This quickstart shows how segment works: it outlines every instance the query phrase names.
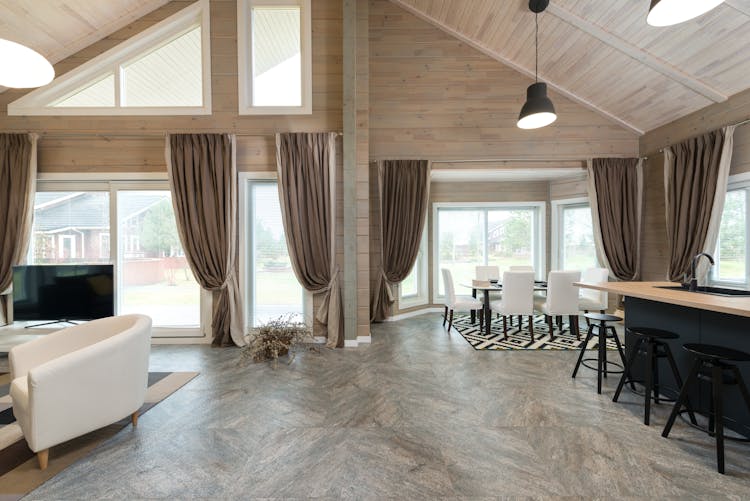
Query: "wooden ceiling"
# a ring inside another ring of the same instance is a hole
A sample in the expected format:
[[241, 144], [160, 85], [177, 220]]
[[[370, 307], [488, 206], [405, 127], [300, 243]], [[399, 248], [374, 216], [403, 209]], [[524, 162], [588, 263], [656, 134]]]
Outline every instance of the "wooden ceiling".
[[[552, 0], [547, 10], [539, 16], [539, 77], [562, 94], [641, 134], [716, 102], [723, 102], [730, 96], [750, 87], [750, 0], [729, 0], [704, 16], [673, 27], [655, 28], [645, 23], [649, 0]], [[528, 9], [528, 0], [390, 0], [398, 5], [501, 62], [533, 78], [534, 66], [534, 16]]]
[[29, 46], [46, 57], [54, 64], [118, 30], [155, 9], [169, 2], [168, 0], [0, 0], [0, 37]]

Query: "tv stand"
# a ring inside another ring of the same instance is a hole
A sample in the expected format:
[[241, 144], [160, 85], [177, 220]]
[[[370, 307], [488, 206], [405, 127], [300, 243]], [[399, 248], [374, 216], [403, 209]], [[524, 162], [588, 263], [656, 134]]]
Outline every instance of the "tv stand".
[[78, 325], [77, 323], [70, 320], [64, 319], [58, 319], [58, 320], [28, 325], [24, 326], [25, 329], [33, 328], [47, 325], [51, 325], [60, 323], [64, 323], [72, 325]]

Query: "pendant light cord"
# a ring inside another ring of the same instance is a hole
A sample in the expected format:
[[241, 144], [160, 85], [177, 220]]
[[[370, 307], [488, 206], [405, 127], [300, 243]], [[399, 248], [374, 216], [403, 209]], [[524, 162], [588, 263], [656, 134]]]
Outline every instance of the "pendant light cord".
[[535, 83], [538, 83], [538, 13], [535, 13]]

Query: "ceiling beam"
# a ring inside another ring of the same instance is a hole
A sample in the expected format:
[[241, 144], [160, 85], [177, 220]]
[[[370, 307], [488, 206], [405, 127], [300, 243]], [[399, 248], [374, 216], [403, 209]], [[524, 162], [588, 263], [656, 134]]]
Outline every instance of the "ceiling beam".
[[725, 2], [728, 6], [745, 15], [746, 16], [750, 17], [750, 6], [747, 5], [747, 3], [741, 0], [725, 0]]
[[[520, 65], [514, 61], [497, 53], [492, 49], [451, 27], [447, 26], [431, 16], [408, 4], [403, 0], [390, 0], [395, 4], [414, 15], [475, 49], [532, 79], [535, 77], [534, 72]], [[560, 94], [573, 101], [620, 125], [626, 129], [639, 135], [643, 135], [643, 130], [603, 109], [582, 97], [544, 77], [541, 73], [538, 79], [546, 82], [548, 86]]]
[[597, 39], [606, 45], [620, 52], [645, 65], [672, 80], [717, 103], [725, 101], [729, 98], [714, 88], [704, 83], [695, 77], [684, 72], [674, 66], [633, 44], [619, 37], [595, 24], [572, 13], [556, 4], [550, 3], [547, 9], [548, 12], [570, 25]]

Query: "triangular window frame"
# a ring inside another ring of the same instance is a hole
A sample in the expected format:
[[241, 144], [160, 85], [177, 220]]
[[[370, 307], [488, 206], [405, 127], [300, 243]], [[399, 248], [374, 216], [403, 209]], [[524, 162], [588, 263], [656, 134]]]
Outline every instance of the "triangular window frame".
[[[211, 88], [210, 23], [209, 0], [198, 1], [90, 60], [58, 77], [46, 86], [35, 90], [7, 105], [8, 116], [112, 116], [123, 115], [130, 116], [149, 115], [211, 115]], [[123, 84], [121, 68], [139, 57], [144, 56], [172, 41], [199, 24], [201, 29], [202, 75], [202, 106], [130, 107], [121, 105], [120, 95]], [[115, 107], [57, 107], [53, 105], [109, 72], [115, 72]]]

